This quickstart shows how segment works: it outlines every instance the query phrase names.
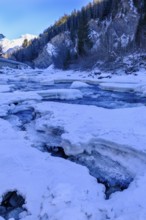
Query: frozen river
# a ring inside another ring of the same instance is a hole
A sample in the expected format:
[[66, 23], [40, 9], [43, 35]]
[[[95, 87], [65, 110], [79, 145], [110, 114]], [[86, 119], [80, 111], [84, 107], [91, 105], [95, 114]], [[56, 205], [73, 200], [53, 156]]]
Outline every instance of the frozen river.
[[[50, 74], [39, 73], [36, 71], [22, 73], [21, 70], [12, 71], [1, 73], [0, 101], [1, 105], [0, 114], [1, 159], [1, 178], [6, 180], [2, 186], [0, 191], [1, 195], [0, 216], [6, 220], [12, 219], [17, 220], [21, 219], [28, 220], [64, 219], [60, 213], [61, 204], [65, 204], [64, 210], [71, 210], [71, 213], [76, 210], [75, 203], [79, 209], [76, 219], [83, 220], [107, 220], [105, 219], [117, 220], [116, 215], [122, 212], [123, 214], [131, 217], [126, 210], [130, 209], [130, 201], [126, 208], [122, 208], [121, 203], [131, 195], [131, 184], [136, 184], [134, 190], [140, 190], [140, 187], [137, 188], [137, 176], [144, 176], [146, 167], [146, 151], [145, 146], [146, 142], [145, 131], [146, 113], [145, 115], [146, 96], [142, 95], [138, 90], [127, 89], [127, 91], [116, 91], [102, 87], [99, 82], [84, 80], [78, 77], [78, 80], [65, 78], [57, 80]], [[139, 197], [135, 196], [137, 201], [134, 205], [141, 211]], [[121, 193], [116, 201], [120, 204], [117, 208], [113, 197], [119, 194], [115, 192]], [[37, 180], [38, 187], [38, 195], [33, 187]], [[100, 199], [102, 208], [97, 206], [95, 201]], [[70, 212], [64, 220], [68, 220], [71, 215]], [[80, 184], [82, 184], [83, 191], [80, 194]], [[74, 197], [75, 191], [78, 202]], [[124, 216], [121, 220], [128, 220]], [[29, 184], [25, 183], [24, 176]], [[35, 204], [32, 202], [35, 196]], [[82, 212], [85, 213], [82, 219]], [[98, 196], [95, 194], [97, 189]], [[51, 209], [52, 214], [48, 213]]]

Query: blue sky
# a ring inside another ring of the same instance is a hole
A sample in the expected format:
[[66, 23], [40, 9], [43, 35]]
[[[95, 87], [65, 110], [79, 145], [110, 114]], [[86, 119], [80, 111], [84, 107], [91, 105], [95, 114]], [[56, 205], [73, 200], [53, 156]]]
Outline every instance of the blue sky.
[[28, 33], [33, 34], [38, 34], [40, 33], [50, 25], [52, 24], [60, 17], [65, 13], [69, 13], [74, 9], [80, 9], [82, 5], [83, 6], [87, 4], [91, 0], [0, 0], [0, 33], [4, 34], [6, 37], [11, 39], [19, 37], [20, 35]]

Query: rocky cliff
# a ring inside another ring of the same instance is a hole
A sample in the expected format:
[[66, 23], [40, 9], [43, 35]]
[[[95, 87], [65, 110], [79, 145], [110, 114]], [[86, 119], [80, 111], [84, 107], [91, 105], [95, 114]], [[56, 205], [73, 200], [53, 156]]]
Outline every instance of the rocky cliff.
[[56, 64], [58, 68], [59, 66], [61, 69], [64, 65], [65, 60], [66, 62], [67, 54], [67, 50], [71, 51], [70, 52], [70, 53], [75, 54], [75, 50], [74, 45], [71, 39], [70, 34], [69, 32], [65, 32], [58, 35], [57, 35], [53, 38], [51, 40], [43, 49], [42, 51], [37, 58], [37, 59], [34, 60], [34, 63], [35, 67], [44, 68], [46, 68], [52, 64]]

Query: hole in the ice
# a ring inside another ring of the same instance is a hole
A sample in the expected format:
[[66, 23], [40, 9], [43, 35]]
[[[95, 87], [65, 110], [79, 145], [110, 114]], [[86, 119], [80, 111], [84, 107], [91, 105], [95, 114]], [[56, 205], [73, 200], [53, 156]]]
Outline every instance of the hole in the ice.
[[122, 186], [121, 185], [111, 186], [106, 182], [104, 182], [99, 179], [97, 179], [97, 182], [104, 185], [105, 187], [105, 196], [106, 200], [110, 199], [110, 197], [113, 193], [117, 192], [121, 192], [127, 189], [128, 189], [128, 188], [130, 184], [130, 182], [128, 185]]
[[50, 153], [51, 153], [52, 156], [56, 157], [60, 157], [66, 159], [70, 158], [65, 154], [65, 153], [63, 148], [61, 147], [50, 147], [48, 148], [47, 146], [46, 151]]
[[13, 103], [15, 106], [19, 105], [19, 102], [15, 102]]
[[25, 124], [29, 123], [34, 120], [35, 120], [36, 116], [34, 109], [33, 108], [31, 109], [23, 110], [19, 111], [14, 114], [15, 115], [19, 118], [20, 122], [21, 120], [23, 124]]
[[27, 211], [25, 207], [24, 209], [25, 200], [23, 196], [21, 195], [16, 191], [10, 191], [3, 195], [2, 200], [0, 206], [0, 216], [4, 218], [6, 220], [11, 219], [11, 218], [15, 220], [19, 220], [22, 215], [24, 216], [27, 215]]

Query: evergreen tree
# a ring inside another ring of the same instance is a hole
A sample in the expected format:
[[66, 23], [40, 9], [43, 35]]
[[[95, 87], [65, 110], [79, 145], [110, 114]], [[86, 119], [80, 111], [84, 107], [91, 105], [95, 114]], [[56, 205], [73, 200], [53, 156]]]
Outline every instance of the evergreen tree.
[[84, 8], [82, 9], [82, 13], [79, 19], [78, 37], [78, 51], [79, 55], [83, 55], [85, 54], [87, 49], [91, 48], [92, 45], [90, 40], [89, 37], [89, 30], [88, 21]]
[[22, 45], [23, 48], [25, 48], [29, 46], [29, 41], [26, 39], [24, 39], [24, 41]]

